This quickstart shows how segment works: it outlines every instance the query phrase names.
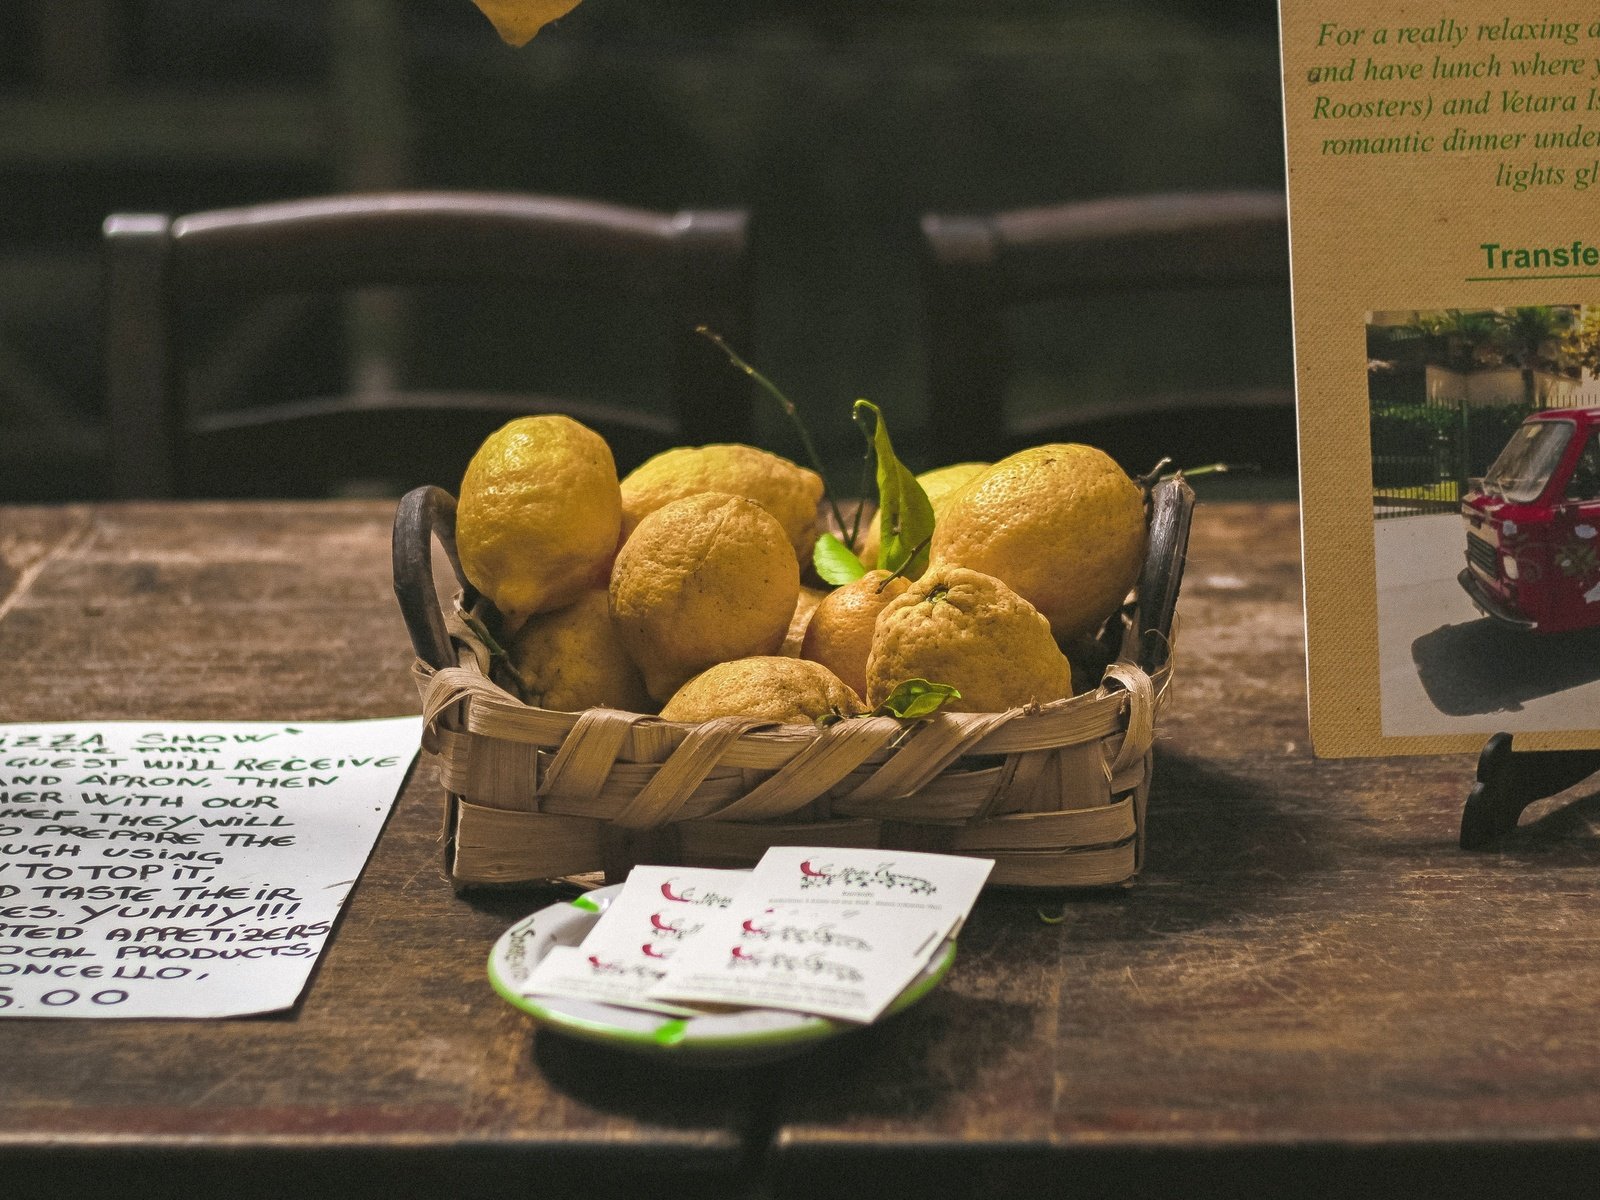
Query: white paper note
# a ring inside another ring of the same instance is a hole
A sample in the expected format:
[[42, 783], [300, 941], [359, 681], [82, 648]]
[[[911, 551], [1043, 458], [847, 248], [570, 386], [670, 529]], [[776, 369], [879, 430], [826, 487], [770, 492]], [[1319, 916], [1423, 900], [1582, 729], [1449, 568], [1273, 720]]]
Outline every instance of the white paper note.
[[781, 1008], [858, 1022], [874, 1021], [913, 980], [948, 936], [960, 926], [994, 864], [989, 860], [898, 851], [775, 847], [767, 852], [731, 907], [707, 919], [703, 930], [665, 963], [663, 978], [647, 992], [657, 999]]
[[750, 871], [637, 865], [577, 948], [553, 947], [520, 988], [524, 995], [581, 998], [650, 1011], [684, 1015], [693, 1011], [645, 995], [648, 989], [661, 980], [667, 959], [698, 935], [710, 914], [719, 913], [733, 903], [737, 891], [750, 879]]
[[638, 865], [632, 869], [625, 884], [581, 943], [586, 952], [610, 959], [641, 959], [658, 964], [670, 958], [677, 948], [696, 935], [710, 915], [731, 907], [737, 894], [751, 879], [751, 871]]
[[329, 723], [112, 722], [0, 726], [0, 1017], [225, 1017], [272, 1012], [294, 1005], [388, 814], [419, 744], [421, 720], [412, 718]]
[[693, 1016], [694, 1010], [665, 1001], [649, 999], [646, 991], [661, 979], [663, 972], [659, 966], [645, 961], [607, 959], [576, 946], [555, 945], [551, 947], [520, 987], [521, 994], [533, 1000], [546, 997], [590, 1000], [615, 1006], [674, 1016]]
[[748, 896], [764, 896], [774, 905], [859, 908], [918, 917], [934, 926], [942, 938], [957, 933], [993, 867], [993, 860], [974, 857], [894, 850], [774, 846], [768, 850], [752, 873]]

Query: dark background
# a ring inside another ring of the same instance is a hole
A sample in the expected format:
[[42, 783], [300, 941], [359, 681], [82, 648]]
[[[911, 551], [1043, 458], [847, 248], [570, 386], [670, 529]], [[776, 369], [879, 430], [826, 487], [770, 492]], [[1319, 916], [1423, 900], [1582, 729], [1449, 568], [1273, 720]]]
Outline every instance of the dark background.
[[[802, 404], [830, 460], [855, 453], [847, 402], [862, 395], [882, 404], [906, 459], [926, 468], [924, 371], [914, 232], [922, 211], [979, 211], [1145, 191], [1283, 187], [1276, 11], [1271, 1], [880, 0], [588, 0], [520, 51], [503, 45], [470, 0], [8, 0], [0, 6], [0, 500], [91, 498], [104, 493], [98, 242], [101, 222], [110, 211], [186, 212], [269, 199], [395, 187], [482, 188], [575, 195], [653, 208], [746, 206], [751, 210], [758, 301], [749, 356]], [[401, 309], [403, 335], [362, 333], [360, 314], [332, 302], [290, 314], [215, 313], [217, 334], [248, 346], [213, 382], [211, 403], [342, 390], [363, 370], [405, 379], [658, 399], [634, 315], [599, 288], [584, 297], [423, 294]], [[1176, 385], [1287, 385], [1291, 372], [1288, 296], [1269, 290], [1216, 304], [1180, 295], [1025, 311], [1013, 328], [1020, 366], [1010, 403], [1029, 409]], [[799, 446], [773, 413], [763, 410], [760, 441], [792, 455]]]

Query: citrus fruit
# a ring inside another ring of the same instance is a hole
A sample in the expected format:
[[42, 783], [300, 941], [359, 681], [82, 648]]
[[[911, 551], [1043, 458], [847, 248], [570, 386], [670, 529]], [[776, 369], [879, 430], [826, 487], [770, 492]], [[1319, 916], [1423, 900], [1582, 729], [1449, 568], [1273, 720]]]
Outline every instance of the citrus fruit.
[[536, 615], [525, 624], [509, 648], [511, 662], [521, 680], [524, 701], [536, 706], [562, 711], [580, 711], [594, 706], [646, 712], [654, 708], [639, 671], [619, 641], [610, 615], [606, 588], [591, 588], [566, 608]]
[[[967, 482], [987, 469], [991, 464], [979, 462], [965, 462], [931, 470], [915, 477], [928, 498], [934, 514], [936, 524], [946, 509], [949, 497]], [[876, 566], [880, 543], [880, 531], [874, 519], [865, 527], [858, 556], [863, 564], [870, 568]]]
[[1047, 620], [1030, 604], [998, 579], [964, 567], [935, 567], [887, 604], [877, 619], [867, 669], [867, 704], [875, 708], [903, 681], [916, 678], [952, 685], [961, 693], [944, 704], [948, 710], [995, 712], [1058, 699], [1072, 694], [1071, 665], [1054, 641]]
[[1046, 616], [1056, 636], [1064, 642], [1094, 631], [1117, 609], [1138, 577], [1145, 547], [1144, 492], [1105, 452], [1080, 444], [1052, 444], [1027, 449], [1002, 460], [961, 486], [949, 499], [930, 546], [930, 565], [962, 566], [998, 577]]
[[824, 589], [802, 586], [780, 651], [781, 655], [793, 658], [801, 657], [801, 650], [808, 626], [817, 607], [828, 593]]
[[531, 40], [544, 25], [563, 16], [577, 6], [580, 0], [475, 0], [476, 5], [490, 20], [497, 32], [506, 43], [519, 47]]
[[874, 623], [885, 606], [908, 588], [909, 582], [903, 578], [892, 578], [888, 570], [873, 570], [854, 582], [842, 586], [830, 593], [819, 603], [807, 627], [800, 656], [825, 666], [858, 693], [865, 695], [867, 690], [866, 665], [873, 638]]
[[755, 656], [716, 664], [685, 683], [665, 704], [660, 715], [667, 720], [697, 722], [724, 716], [750, 716], [787, 724], [809, 724], [826, 715], [853, 716], [865, 711], [859, 695], [824, 667], [812, 661], [776, 656]]
[[456, 521], [456, 543], [461, 567], [468, 581], [502, 613], [508, 632], [517, 629], [531, 614], [568, 605], [603, 572], [616, 548], [621, 518], [620, 492], [610, 448], [598, 434], [568, 417], [552, 414], [515, 419], [487, 438], [471, 460], [461, 484]]
[[704, 492], [718, 492], [753, 499], [779, 521], [799, 561], [809, 562], [815, 535], [817, 507], [824, 491], [821, 476], [777, 455], [744, 444], [715, 444], [696, 447], [676, 447], [650, 458], [622, 480], [623, 534], [626, 538], [645, 516], [672, 501]]
[[782, 644], [795, 608], [799, 587], [799, 563], [780, 523], [758, 503], [740, 496], [708, 492], [673, 501], [647, 515], [624, 544], [613, 566], [609, 591], [611, 613], [624, 645], [643, 674], [649, 694], [658, 700], [668, 699], [687, 679], [713, 665], [731, 659], [774, 654]]

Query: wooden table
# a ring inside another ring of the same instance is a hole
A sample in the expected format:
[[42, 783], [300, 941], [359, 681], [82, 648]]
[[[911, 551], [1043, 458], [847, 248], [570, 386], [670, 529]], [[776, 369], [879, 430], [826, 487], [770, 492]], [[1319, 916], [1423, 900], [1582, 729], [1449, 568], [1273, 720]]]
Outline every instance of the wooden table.
[[[1201, 505], [1183, 595], [1176, 698], [1160, 729], [1148, 871], [1130, 891], [1098, 895], [988, 895], [978, 905], [947, 983], [907, 1015], [760, 1072], [684, 1072], [540, 1035], [486, 986], [482, 962], [496, 934], [546, 895], [454, 897], [439, 871], [437, 791], [429, 770], [414, 772], [300, 1009], [282, 1017], [204, 1022], [0, 1020], [0, 1167], [20, 1195], [679, 1195], [1118, 1194], [1557, 1194], [1590, 1190], [1600, 1155], [1600, 969], [1595, 920], [1600, 887], [1588, 800], [1538, 818], [1502, 854], [1466, 855], [1453, 847], [1470, 758], [1316, 762], [1306, 740], [1296, 511], [1289, 505]], [[0, 721], [133, 718], [335, 719], [415, 712], [407, 644], [389, 584], [387, 503], [0, 508]]]

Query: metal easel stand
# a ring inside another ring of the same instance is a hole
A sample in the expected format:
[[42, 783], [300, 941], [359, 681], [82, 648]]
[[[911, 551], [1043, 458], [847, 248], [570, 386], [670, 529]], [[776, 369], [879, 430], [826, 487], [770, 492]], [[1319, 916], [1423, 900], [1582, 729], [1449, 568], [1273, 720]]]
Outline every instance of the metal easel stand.
[[1463, 808], [1459, 845], [1466, 850], [1490, 849], [1504, 836], [1516, 828], [1521, 813], [1534, 802], [1567, 789], [1600, 770], [1600, 750], [1513, 751], [1511, 734], [1502, 732], [1491, 736], [1479, 756], [1476, 781]]

